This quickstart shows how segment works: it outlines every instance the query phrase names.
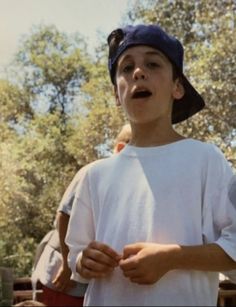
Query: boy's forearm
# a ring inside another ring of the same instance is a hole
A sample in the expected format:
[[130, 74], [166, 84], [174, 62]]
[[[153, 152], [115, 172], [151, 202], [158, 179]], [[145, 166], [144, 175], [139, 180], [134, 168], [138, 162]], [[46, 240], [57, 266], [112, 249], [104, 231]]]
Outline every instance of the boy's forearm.
[[59, 233], [59, 237], [61, 249], [61, 253], [63, 258], [63, 263], [66, 264], [67, 264], [67, 258], [69, 251], [68, 247], [65, 243], [65, 239], [67, 231], [69, 220], [69, 215], [66, 214], [62, 212], [58, 212], [57, 215], [57, 228]]
[[169, 260], [170, 262], [170, 267], [173, 269], [193, 270], [206, 271], [218, 271], [216, 272], [232, 270], [236, 269], [236, 262], [229, 256], [225, 252], [219, 245], [213, 243], [211, 244], [202, 245], [196, 246], [175, 246], [170, 254]]

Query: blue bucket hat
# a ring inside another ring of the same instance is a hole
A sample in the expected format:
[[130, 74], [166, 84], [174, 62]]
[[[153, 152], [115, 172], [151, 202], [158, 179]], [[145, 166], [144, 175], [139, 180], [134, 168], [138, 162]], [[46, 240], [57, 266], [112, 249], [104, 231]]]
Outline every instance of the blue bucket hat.
[[205, 102], [201, 96], [194, 88], [187, 79], [183, 73], [183, 62], [184, 52], [182, 44], [174, 37], [167, 34], [162, 28], [157, 25], [144, 25], [140, 25], [132, 26], [128, 26], [114, 30], [108, 37], [109, 52], [108, 67], [112, 83], [115, 84], [115, 76], [117, 63], [118, 59], [124, 51], [131, 47], [139, 45], [146, 45], [159, 50], [167, 57], [176, 68], [179, 75], [181, 77], [185, 92], [184, 96], [180, 99], [174, 100], [172, 114], [172, 123], [175, 124], [187, 119], [204, 108]]

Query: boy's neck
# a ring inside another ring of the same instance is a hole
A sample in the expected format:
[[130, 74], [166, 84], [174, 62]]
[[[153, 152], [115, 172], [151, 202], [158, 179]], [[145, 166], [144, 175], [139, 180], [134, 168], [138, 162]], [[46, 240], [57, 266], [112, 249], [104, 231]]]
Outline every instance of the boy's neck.
[[131, 123], [132, 131], [132, 139], [131, 137], [130, 145], [136, 146], [139, 147], [150, 147], [159, 146], [175, 142], [186, 138], [179, 134], [178, 134], [170, 124], [159, 123], [151, 123], [137, 124]]

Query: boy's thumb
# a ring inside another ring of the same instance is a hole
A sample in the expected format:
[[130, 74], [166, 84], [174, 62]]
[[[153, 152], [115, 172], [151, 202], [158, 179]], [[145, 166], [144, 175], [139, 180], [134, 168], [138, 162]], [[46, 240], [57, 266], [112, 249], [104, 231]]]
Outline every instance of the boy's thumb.
[[124, 247], [123, 254], [123, 259], [126, 259], [137, 254], [143, 247], [141, 243], [133, 243], [135, 244], [131, 244]]

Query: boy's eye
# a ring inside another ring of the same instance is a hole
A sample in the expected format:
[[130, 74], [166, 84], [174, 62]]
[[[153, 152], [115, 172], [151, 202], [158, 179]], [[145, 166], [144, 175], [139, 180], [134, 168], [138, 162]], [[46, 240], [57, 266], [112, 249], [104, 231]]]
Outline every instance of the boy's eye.
[[160, 65], [156, 62], [148, 62], [147, 65], [149, 68], [153, 68], [160, 67]]
[[122, 70], [124, 72], [129, 72], [133, 69], [133, 65], [132, 64], [128, 64], [124, 66]]

